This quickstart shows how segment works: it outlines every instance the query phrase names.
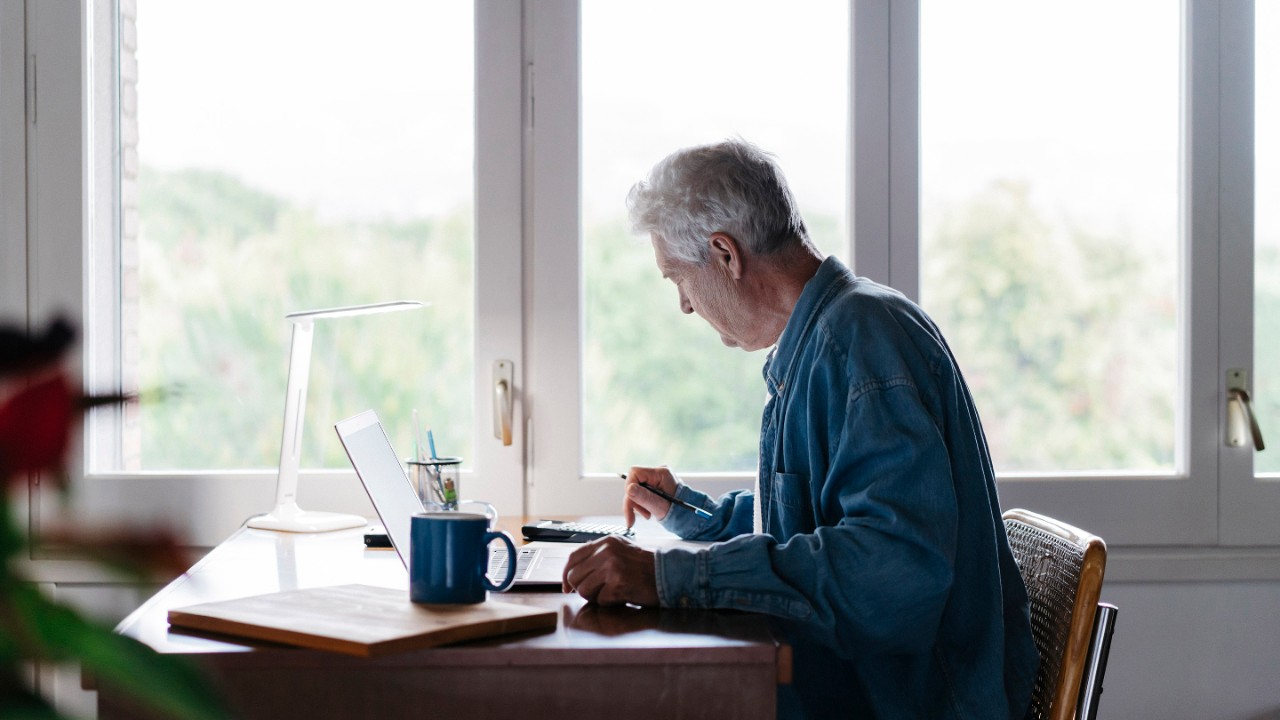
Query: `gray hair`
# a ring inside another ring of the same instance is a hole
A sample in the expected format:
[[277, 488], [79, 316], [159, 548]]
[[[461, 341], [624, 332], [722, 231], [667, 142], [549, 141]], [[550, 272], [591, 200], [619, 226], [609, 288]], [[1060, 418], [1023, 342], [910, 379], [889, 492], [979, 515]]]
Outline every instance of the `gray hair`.
[[733, 237], [754, 255], [769, 255], [808, 239], [808, 234], [784, 175], [772, 156], [745, 140], [732, 139], [719, 143], [688, 148], [674, 152], [656, 165], [647, 179], [634, 185], [628, 195], [627, 202], [633, 230], [638, 233], [651, 233], [662, 240], [668, 253], [676, 259], [701, 265], [710, 257], [707, 241], [712, 233], [723, 232]]

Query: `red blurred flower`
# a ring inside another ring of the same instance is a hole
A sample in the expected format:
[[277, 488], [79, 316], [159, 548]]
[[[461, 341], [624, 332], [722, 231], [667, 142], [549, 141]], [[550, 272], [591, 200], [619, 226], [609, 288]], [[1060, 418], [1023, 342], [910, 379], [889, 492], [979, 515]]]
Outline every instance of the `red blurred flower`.
[[78, 420], [81, 405], [79, 393], [73, 392], [64, 372], [57, 372], [33, 382], [6, 400], [0, 407], [0, 480], [11, 480], [29, 473], [62, 468], [71, 433], [72, 422]]

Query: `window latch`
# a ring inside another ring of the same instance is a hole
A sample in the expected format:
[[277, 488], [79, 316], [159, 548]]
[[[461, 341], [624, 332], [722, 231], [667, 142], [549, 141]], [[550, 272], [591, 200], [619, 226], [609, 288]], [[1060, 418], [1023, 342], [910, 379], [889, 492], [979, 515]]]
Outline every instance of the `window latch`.
[[505, 360], [496, 360], [493, 366], [494, 388], [493, 430], [495, 438], [502, 441], [503, 446], [512, 446], [513, 400], [513, 362]]
[[1238, 448], [1245, 447], [1251, 442], [1256, 451], [1264, 450], [1265, 446], [1247, 388], [1247, 372], [1241, 369], [1232, 369], [1227, 371], [1227, 441], [1229, 446]]

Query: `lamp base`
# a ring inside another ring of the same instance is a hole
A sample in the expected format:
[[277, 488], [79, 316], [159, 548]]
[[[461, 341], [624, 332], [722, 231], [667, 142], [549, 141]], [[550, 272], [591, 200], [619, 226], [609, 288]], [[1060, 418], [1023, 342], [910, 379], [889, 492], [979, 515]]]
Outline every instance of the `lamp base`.
[[271, 513], [252, 517], [245, 524], [251, 528], [286, 532], [305, 533], [326, 532], [365, 526], [368, 522], [366, 518], [355, 515], [329, 512], [301, 510], [296, 503], [278, 505]]

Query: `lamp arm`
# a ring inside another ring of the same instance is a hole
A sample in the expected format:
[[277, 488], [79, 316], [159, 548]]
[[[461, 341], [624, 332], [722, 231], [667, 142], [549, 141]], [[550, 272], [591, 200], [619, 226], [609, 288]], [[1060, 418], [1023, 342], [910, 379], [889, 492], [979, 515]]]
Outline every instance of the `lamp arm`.
[[296, 504], [302, 438], [314, 327], [314, 323], [308, 319], [293, 322], [288, 378], [275, 502], [277, 508]]

